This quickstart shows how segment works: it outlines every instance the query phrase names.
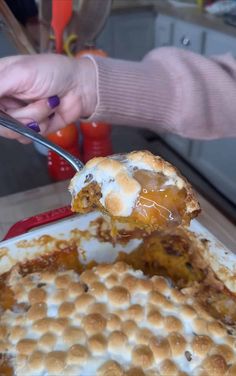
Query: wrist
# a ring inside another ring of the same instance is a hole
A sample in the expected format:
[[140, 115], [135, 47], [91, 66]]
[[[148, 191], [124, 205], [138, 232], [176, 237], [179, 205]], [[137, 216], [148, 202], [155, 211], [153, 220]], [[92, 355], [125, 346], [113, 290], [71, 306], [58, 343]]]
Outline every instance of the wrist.
[[88, 58], [84, 57], [80, 58], [76, 61], [77, 65], [77, 88], [81, 104], [81, 110], [80, 117], [85, 117], [83, 118], [90, 117], [94, 113], [97, 103], [97, 84], [96, 69], [94, 63]]

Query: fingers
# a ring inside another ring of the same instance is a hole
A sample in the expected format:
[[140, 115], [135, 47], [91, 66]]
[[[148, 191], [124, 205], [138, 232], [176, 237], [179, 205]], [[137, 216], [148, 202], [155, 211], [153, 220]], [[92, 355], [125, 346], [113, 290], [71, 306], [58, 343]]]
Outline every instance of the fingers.
[[[55, 113], [53, 117], [51, 119], [49, 118], [43, 122], [38, 125], [38, 124], [34, 122], [29, 123], [28, 124], [27, 119], [19, 119], [20, 121], [38, 133], [38, 130], [37, 128], [39, 125], [40, 129], [40, 133], [44, 136], [48, 135], [48, 134], [56, 132], [59, 129], [64, 127], [65, 123], [62, 117], [57, 113]], [[9, 131], [9, 135], [13, 138], [22, 143], [26, 144], [31, 142], [31, 140], [27, 138], [13, 132]]]
[[58, 97], [54, 96], [47, 99], [43, 99], [29, 104], [25, 106], [9, 110], [8, 113], [12, 116], [17, 119], [28, 119], [30, 123], [31, 122], [35, 122], [39, 124], [45, 121], [54, 111], [57, 106], [59, 106], [60, 101]]
[[[47, 120], [47, 124], [46, 129], [44, 134], [46, 135], [50, 133], [53, 133], [66, 126], [66, 123], [64, 119], [60, 113], [56, 112], [55, 112], [54, 116], [50, 119]], [[40, 125], [41, 127], [41, 124]]]
[[[10, 114], [11, 112], [12, 111], [17, 109], [20, 108], [25, 105], [23, 102], [13, 98], [9, 98], [8, 97], [4, 98], [0, 98], [0, 110]], [[0, 124], [0, 135], [3, 137], [11, 139], [16, 139], [21, 142], [26, 143], [31, 142], [28, 140], [25, 139], [27, 138], [20, 136], [20, 135], [5, 128]], [[26, 120], [25, 125], [27, 122]]]
[[[59, 129], [63, 128], [66, 124], [64, 119], [63, 118], [59, 113], [56, 112], [52, 114], [54, 116], [49, 116], [49, 117], [39, 124], [35, 122], [30, 119], [24, 118], [18, 118], [19, 121], [32, 129], [36, 132], [41, 132], [39, 133], [45, 136], [47, 135], [47, 134], [56, 132]], [[31, 140], [3, 127], [0, 126], [0, 132], [1, 136], [11, 139], [15, 139], [20, 142], [24, 144], [30, 143], [32, 141]]]
[[[68, 90], [73, 86], [73, 82], [71, 73], [73, 64], [71, 64], [71, 60], [48, 54], [43, 56], [21, 56], [4, 58], [0, 59], [0, 75], [1, 79], [0, 92], [0, 106], [3, 105], [2, 109], [21, 122], [35, 131], [39, 131], [44, 135], [53, 132], [66, 125], [66, 121], [71, 121], [71, 116], [67, 110], [68, 104], [64, 105], [64, 98]], [[23, 142], [28, 142], [17, 134], [1, 127], [0, 128], [0, 135]], [[54, 93], [54, 88], [57, 94], [59, 92], [62, 99], [62, 105], [57, 109], [60, 103], [59, 99]], [[75, 113], [75, 100], [73, 96], [71, 107]], [[60, 69], [63, 65], [66, 69]], [[57, 114], [52, 118], [54, 112]], [[57, 115], [58, 111], [62, 115]]]
[[[25, 106], [19, 106], [17, 100], [16, 102], [12, 101], [9, 106], [9, 101], [2, 101], [3, 110], [5, 110], [4, 105], [7, 105], [9, 115], [10, 115], [18, 120], [22, 123], [29, 127], [36, 132], [43, 134], [48, 133], [47, 129], [49, 126], [49, 121], [50, 117], [54, 114], [55, 108], [59, 105], [60, 101], [56, 95], [47, 99], [45, 99], [29, 104]], [[1, 130], [1, 135], [8, 138], [17, 140], [22, 143], [29, 143], [30, 140], [18, 134], [7, 129], [2, 127]]]
[[28, 140], [24, 137], [19, 134], [8, 129], [0, 125], [0, 129], [1, 131], [0, 133], [1, 137], [2, 137], [10, 139], [14, 139], [22, 143], [28, 143], [30, 142], [29, 138]]
[[17, 99], [8, 97], [3, 97], [5, 98], [0, 98], [0, 107], [3, 111], [7, 112], [12, 109], [16, 109], [26, 105], [27, 104]]

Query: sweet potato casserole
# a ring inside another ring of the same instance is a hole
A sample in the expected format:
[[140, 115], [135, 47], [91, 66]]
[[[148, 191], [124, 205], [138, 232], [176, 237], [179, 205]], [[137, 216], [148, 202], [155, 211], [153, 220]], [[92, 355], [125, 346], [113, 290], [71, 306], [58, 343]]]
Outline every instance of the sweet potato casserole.
[[[93, 161], [89, 162], [93, 172], [82, 174], [87, 180], [85, 191], [81, 186], [76, 192], [76, 178], [71, 185], [76, 193], [73, 203], [74, 210], [90, 211], [94, 206], [112, 216], [112, 223], [106, 215], [99, 215], [83, 230], [73, 229], [68, 240], [61, 240], [46, 234], [40, 238], [22, 241], [17, 246], [29, 250], [29, 257], [13, 263], [12, 267], [6, 266], [0, 278], [0, 375], [35, 376], [67, 375], [80, 376], [158, 375], [165, 376], [236, 376], [236, 296], [235, 276], [221, 261], [222, 255], [218, 252], [215, 259], [208, 251], [208, 240], [198, 237], [184, 226], [199, 212], [199, 206], [191, 188], [175, 169], [155, 157], [153, 166], [166, 166], [153, 181], [153, 167], [147, 171], [145, 165], [154, 159], [151, 155], [142, 152], [125, 156], [130, 161], [135, 160], [143, 168], [127, 172], [127, 166], [116, 166], [122, 188], [118, 195], [113, 180], [110, 192], [99, 182], [91, 180], [99, 168], [105, 169], [107, 182], [111, 179], [111, 162], [99, 166]], [[106, 247], [110, 243], [110, 252], [114, 252], [112, 263], [102, 264], [87, 255], [84, 244], [91, 241], [96, 250], [96, 240]], [[143, 203], [143, 194], [148, 194], [145, 198], [152, 199], [163, 208], [157, 211]], [[4, 258], [11, 261], [6, 248], [0, 246], [0, 264]], [[136, 186], [135, 198], [126, 195], [126, 187]], [[41, 251], [35, 256], [30, 257], [30, 251], [37, 245]], [[117, 224], [114, 238], [114, 218], [127, 223], [121, 226]], [[113, 204], [108, 204], [109, 200], [100, 201], [103, 194], [113, 200]], [[114, 240], [119, 246], [115, 252]], [[129, 243], [136, 245], [129, 249]], [[169, 215], [164, 215], [167, 207]], [[141, 202], [141, 209], [136, 205]], [[168, 172], [172, 177], [167, 179]], [[128, 201], [129, 207], [124, 206]]]

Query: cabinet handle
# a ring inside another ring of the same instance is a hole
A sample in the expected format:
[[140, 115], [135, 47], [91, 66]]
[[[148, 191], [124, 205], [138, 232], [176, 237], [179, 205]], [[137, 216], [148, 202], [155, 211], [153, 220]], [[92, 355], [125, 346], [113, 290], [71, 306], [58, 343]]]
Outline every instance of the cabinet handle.
[[185, 47], [187, 47], [191, 45], [191, 42], [189, 38], [185, 36], [183, 36], [180, 41], [181, 41], [181, 44]]

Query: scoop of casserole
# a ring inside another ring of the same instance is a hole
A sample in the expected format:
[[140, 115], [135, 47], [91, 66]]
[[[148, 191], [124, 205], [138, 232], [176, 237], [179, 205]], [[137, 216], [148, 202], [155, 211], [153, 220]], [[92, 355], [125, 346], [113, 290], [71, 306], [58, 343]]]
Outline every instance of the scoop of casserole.
[[155, 156], [147, 151], [139, 151], [126, 154], [121, 154], [108, 157], [101, 157], [90, 160], [81, 171], [77, 173], [71, 181], [69, 189], [72, 195], [72, 210], [81, 213], [86, 213], [98, 209], [121, 222], [126, 222], [134, 224], [137, 228], [147, 228], [152, 230], [173, 227], [180, 225], [188, 225], [191, 219], [197, 216], [200, 211], [200, 207], [192, 188], [185, 178], [181, 175], [179, 171], [169, 163], [158, 156]]

